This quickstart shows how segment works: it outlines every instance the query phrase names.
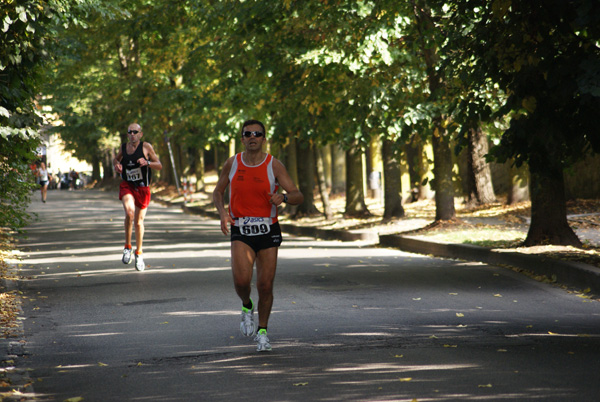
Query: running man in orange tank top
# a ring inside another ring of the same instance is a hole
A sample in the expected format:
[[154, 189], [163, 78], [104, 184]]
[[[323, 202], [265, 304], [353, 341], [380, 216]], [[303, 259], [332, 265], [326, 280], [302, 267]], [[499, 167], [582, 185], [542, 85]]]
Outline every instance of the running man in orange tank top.
[[[231, 232], [231, 250], [232, 270], [235, 290], [242, 302], [242, 310], [240, 328], [243, 335], [248, 336], [256, 334], [257, 352], [270, 351], [271, 347], [267, 332], [268, 322], [273, 303], [273, 285], [277, 264], [278, 248], [282, 240], [277, 214], [277, 207], [284, 202], [294, 205], [302, 203], [304, 198], [292, 180], [283, 164], [271, 155], [262, 150], [266, 140], [266, 131], [262, 122], [255, 120], [248, 120], [242, 124], [241, 139], [245, 151], [229, 158], [225, 163], [213, 194], [213, 200], [220, 216], [222, 232], [227, 235]], [[251, 297], [251, 282], [256, 262], [258, 301], [256, 307]], [[224, 207], [224, 194], [229, 185], [229, 210]], [[258, 310], [258, 327], [254, 320], [255, 306]], [[278, 192], [280, 186], [285, 193]]]

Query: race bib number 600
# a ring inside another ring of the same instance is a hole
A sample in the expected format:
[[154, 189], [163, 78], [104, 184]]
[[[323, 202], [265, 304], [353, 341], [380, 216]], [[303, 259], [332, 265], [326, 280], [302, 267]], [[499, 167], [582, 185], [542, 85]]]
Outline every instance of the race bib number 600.
[[238, 219], [238, 226], [239, 224], [241, 234], [247, 236], [253, 236], [262, 235], [266, 234], [270, 232], [269, 218], [261, 217], [247, 217]]

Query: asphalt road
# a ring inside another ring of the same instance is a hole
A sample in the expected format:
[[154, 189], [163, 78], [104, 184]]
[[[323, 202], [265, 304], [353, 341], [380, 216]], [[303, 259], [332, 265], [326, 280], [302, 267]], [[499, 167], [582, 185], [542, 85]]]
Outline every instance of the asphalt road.
[[147, 271], [140, 273], [120, 262], [123, 240], [123, 211], [116, 194], [93, 191], [50, 191], [45, 205], [35, 195], [29, 211], [39, 214], [23, 243], [23, 273], [30, 278], [19, 284], [24, 298], [26, 357], [18, 362], [30, 370], [36, 401], [221, 401], [242, 400], [271, 401], [411, 401], [490, 400], [599, 401], [600, 388], [600, 304], [496, 266], [438, 259], [350, 242], [323, 241], [284, 235], [275, 287], [275, 302], [269, 330], [274, 352], [257, 354], [252, 338], [244, 338], [239, 331], [240, 303], [232, 287], [228, 239], [221, 234], [217, 221], [184, 214], [178, 209], [152, 204], [146, 218], [145, 255]]

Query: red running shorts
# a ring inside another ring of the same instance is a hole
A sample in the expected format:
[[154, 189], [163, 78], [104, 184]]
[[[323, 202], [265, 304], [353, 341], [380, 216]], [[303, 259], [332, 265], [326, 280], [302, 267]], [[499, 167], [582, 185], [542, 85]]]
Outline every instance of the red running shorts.
[[122, 181], [120, 185], [119, 196], [119, 200], [122, 200], [123, 196], [127, 194], [131, 194], [134, 198], [134, 202], [136, 207], [143, 209], [147, 208], [150, 202], [151, 198], [150, 186], [138, 187], [126, 181]]

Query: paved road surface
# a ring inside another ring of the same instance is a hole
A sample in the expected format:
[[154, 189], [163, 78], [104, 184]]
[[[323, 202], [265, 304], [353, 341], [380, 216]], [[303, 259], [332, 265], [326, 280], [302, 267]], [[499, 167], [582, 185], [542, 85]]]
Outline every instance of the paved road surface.
[[252, 340], [239, 334], [240, 304], [231, 285], [229, 243], [214, 220], [182, 214], [180, 210], [152, 204], [147, 215], [145, 253], [148, 270], [142, 273], [121, 263], [123, 213], [115, 194], [92, 191], [50, 191], [46, 205], [35, 199], [30, 208], [40, 218], [30, 226], [23, 267], [30, 279], [22, 283], [27, 357], [18, 363], [31, 369], [37, 401], [62, 401], [79, 397], [86, 401], [377, 401], [402, 400], [413, 401], [487, 400], [598, 401], [600, 389], [600, 304], [498, 267], [424, 257], [389, 249], [362, 247], [360, 243], [345, 243], [284, 236], [275, 288], [275, 302], [269, 330], [274, 352], [256, 354]]

